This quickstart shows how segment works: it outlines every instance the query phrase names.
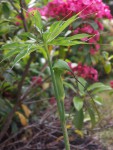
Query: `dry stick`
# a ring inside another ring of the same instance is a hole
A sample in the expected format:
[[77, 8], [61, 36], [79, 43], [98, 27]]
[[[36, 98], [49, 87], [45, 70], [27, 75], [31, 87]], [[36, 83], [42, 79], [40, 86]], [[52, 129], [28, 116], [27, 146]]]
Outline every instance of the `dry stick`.
[[[8, 129], [10, 125], [15, 112], [16, 112], [17, 109], [20, 103], [20, 97], [23, 84], [29, 69], [31, 63], [35, 55], [35, 52], [31, 53], [30, 57], [24, 71], [24, 73], [21, 80], [18, 85], [17, 101], [17, 102], [13, 108], [12, 110], [7, 117], [3, 128], [0, 134], [0, 141], [1, 141]], [[28, 30], [25, 18], [23, 13], [23, 9], [21, 7], [21, 15], [23, 22], [25, 32], [29, 31]], [[23, 7], [23, 5], [22, 0], [20, 0], [20, 6]]]

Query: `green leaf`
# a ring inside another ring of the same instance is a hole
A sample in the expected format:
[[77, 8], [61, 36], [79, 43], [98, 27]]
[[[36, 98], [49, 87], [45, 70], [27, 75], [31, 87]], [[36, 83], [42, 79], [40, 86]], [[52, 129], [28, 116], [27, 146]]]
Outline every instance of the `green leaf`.
[[76, 96], [76, 97], [73, 98], [74, 108], [75, 106], [76, 110], [80, 111], [82, 109], [83, 105], [83, 100], [80, 98]]
[[5, 23], [1, 25], [0, 26], [0, 35], [7, 34], [10, 30], [10, 25], [9, 25]]
[[101, 107], [102, 103], [102, 98], [99, 96], [97, 95], [94, 97], [93, 98], [96, 104], [100, 105]]
[[55, 45], [68, 46], [77, 45], [84, 44], [88, 44], [88, 43], [80, 41], [75, 40], [77, 41], [72, 41], [64, 38], [63, 40], [58, 40], [57, 42], [57, 39], [52, 41], [53, 42], [49, 42], [48, 45]]
[[72, 71], [69, 66], [68, 63], [60, 59], [54, 64], [53, 68], [54, 70], [58, 69], [57, 70], [65, 71], [66, 70], [70, 72], [72, 72]]
[[88, 112], [91, 119], [92, 127], [94, 127], [96, 123], [95, 114], [93, 110], [94, 109], [88, 108]]
[[51, 42], [53, 40], [65, 29], [73, 22], [77, 19], [78, 14], [76, 15], [75, 15], [70, 18], [66, 21], [61, 21], [57, 22], [52, 25], [51, 26], [49, 32], [51, 33], [49, 33], [47, 42]]
[[[78, 78], [79, 81], [78, 83], [78, 87], [81, 95], [84, 95], [85, 94], [85, 88], [87, 84], [86, 80], [83, 79], [83, 78], [80, 77], [80, 78]], [[82, 83], [82, 85], [80, 83]], [[81, 82], [79, 83], [79, 82]]]
[[34, 18], [34, 23], [37, 30], [41, 33], [42, 33], [43, 25], [40, 13], [38, 12], [40, 11], [36, 11], [33, 18]]
[[88, 91], [92, 91], [92, 94], [94, 94], [108, 90], [109, 90], [113, 89], [109, 86], [102, 84], [104, 83], [97, 82], [99, 83], [95, 83], [87, 88]]
[[25, 32], [20, 34], [19, 33], [18, 37], [23, 38], [31, 38], [37, 40], [37, 37], [33, 34], [29, 32]]
[[9, 43], [2, 46], [2, 49], [16, 49], [22, 47], [26, 47], [26, 44], [23, 45], [23, 43], [15, 42], [11, 43]]
[[83, 109], [79, 110], [81, 111], [76, 111], [75, 114], [74, 120], [73, 121], [76, 128], [80, 130], [82, 129], [83, 125], [84, 118]]
[[112, 69], [111, 63], [112, 62], [106, 61], [104, 65], [104, 69], [107, 74], [109, 74], [110, 73]]
[[13, 56], [19, 52], [20, 52], [20, 49], [13, 49], [11, 50], [7, 53], [5, 54], [3, 60], [1, 62], [7, 59], [8, 59]]
[[97, 89], [96, 89], [91, 93], [94, 94], [95, 94], [106, 91], [113, 89], [109, 86], [104, 86], [102, 87], [101, 87]]
[[71, 89], [72, 90], [76, 93], [77, 92], [73, 85], [67, 82], [63, 82], [63, 83], [66, 87]]
[[84, 21], [84, 23], [87, 23], [91, 25], [94, 29], [94, 30], [98, 30], [98, 26], [96, 22], [92, 20], [88, 20], [90, 21]]
[[63, 83], [61, 76], [62, 73], [64, 73], [62, 72], [66, 70], [72, 72], [70, 68], [66, 62], [62, 60], [59, 59], [54, 65], [53, 68], [55, 76], [55, 78], [57, 86], [58, 91], [59, 99], [64, 100], [65, 94], [64, 90]]
[[63, 82], [61, 76], [61, 72], [58, 70], [54, 70], [54, 73], [56, 82], [57, 88], [59, 99], [63, 101], [65, 97], [64, 87], [63, 86]]
[[106, 61], [107, 59], [108, 61], [109, 53], [105, 51], [104, 51], [103, 50], [102, 55]]
[[82, 33], [84, 34], [77, 34], [73, 36], [67, 37], [68, 40], [73, 40], [78, 39], [76, 40], [80, 39], [88, 37], [89, 37], [93, 36], [88, 34]]
[[13, 69], [14, 65], [27, 55], [33, 51], [35, 51], [31, 49], [32, 45], [27, 47], [29, 48], [28, 49], [22, 50], [15, 58], [13, 63], [13, 67], [12, 67]]
[[102, 83], [99, 82], [95, 83], [91, 85], [86, 89], [89, 91], [94, 90], [94, 89], [103, 87], [106, 86]]
[[4, 2], [2, 4], [2, 11], [5, 17], [8, 18], [10, 14], [10, 9], [8, 3]]
[[78, 19], [78, 20], [72, 23], [73, 28], [75, 29], [82, 24], [83, 24], [83, 20], [82, 19]]
[[31, 0], [25, 0], [26, 4], [30, 3]]

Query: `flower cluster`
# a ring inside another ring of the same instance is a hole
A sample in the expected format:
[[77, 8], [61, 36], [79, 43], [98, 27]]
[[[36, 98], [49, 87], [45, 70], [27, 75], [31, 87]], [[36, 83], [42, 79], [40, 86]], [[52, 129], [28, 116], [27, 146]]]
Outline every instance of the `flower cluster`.
[[[99, 41], [100, 35], [99, 31], [94, 29], [91, 25], [85, 23], [85, 24], [82, 25], [75, 30], [74, 29], [73, 34], [84, 33], [90, 34], [95, 36], [89, 39], [87, 38], [82, 39], [82, 41], [86, 41], [91, 44], [92, 44], [90, 48], [90, 52], [92, 55], [96, 53], [97, 51], [98, 53], [98, 51], [100, 47], [100, 46], [97, 42]], [[104, 29], [102, 27], [102, 23], [101, 25], [101, 29]]]
[[57, 18], [57, 19], [61, 19], [67, 16], [69, 17], [80, 12], [79, 17], [84, 18], [89, 18], [92, 14], [92, 17], [101, 18], [105, 17], [106, 18], [112, 18], [111, 14], [110, 13], [109, 7], [105, 4], [101, 1], [103, 0], [53, 0], [53, 1], [48, 3], [47, 6], [43, 7], [42, 11], [41, 9], [40, 11], [43, 16]]
[[93, 21], [97, 24], [98, 28], [96, 31], [90, 24], [86, 23], [84, 23], [74, 30], [72, 26], [73, 34], [82, 33], [86, 33], [90, 34], [95, 35], [94, 37], [89, 40], [86, 38], [87, 39], [82, 39], [84, 40], [91, 44], [92, 42], [93, 44], [90, 48], [90, 54], [94, 55], [98, 51], [100, 47], [98, 43], [97, 43], [100, 37], [100, 35], [99, 30], [103, 30], [103, 26], [101, 22], [100, 21], [101, 18], [108, 18], [108, 19], [112, 18], [112, 16], [110, 12], [109, 6], [108, 6], [101, 1], [103, 0], [53, 0], [53, 1], [48, 3], [46, 6], [39, 10], [42, 16], [49, 18], [50, 17], [58, 19], [56, 20], [66, 19], [78, 13], [80, 13], [79, 16], [82, 20], [93, 19]]
[[72, 63], [68, 63], [69, 67], [71, 68], [74, 73], [81, 77], [85, 79], [89, 79], [94, 81], [98, 81], [98, 74], [97, 70], [92, 67], [90, 67], [86, 65], [78, 64], [77, 66], [75, 63], [75, 65]]

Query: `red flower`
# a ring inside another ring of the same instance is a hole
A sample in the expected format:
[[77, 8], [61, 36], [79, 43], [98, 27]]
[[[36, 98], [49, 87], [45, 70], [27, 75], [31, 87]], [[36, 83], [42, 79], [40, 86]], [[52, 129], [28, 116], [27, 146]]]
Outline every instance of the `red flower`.
[[110, 83], [111, 88], [113, 88], [113, 80], [111, 80]]
[[38, 76], [33, 76], [32, 78], [32, 82], [35, 82], [36, 80], [36, 84], [40, 85], [42, 82], [42, 77], [41, 76], [37, 77]]

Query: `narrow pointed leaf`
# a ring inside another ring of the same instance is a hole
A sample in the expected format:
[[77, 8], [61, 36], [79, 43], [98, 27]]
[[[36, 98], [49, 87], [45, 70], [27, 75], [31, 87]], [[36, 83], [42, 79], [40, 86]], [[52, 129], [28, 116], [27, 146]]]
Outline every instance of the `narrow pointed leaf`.
[[[61, 22], [61, 21], [56, 24], [57, 27], [56, 27], [50, 35], [48, 39], [48, 42], [52, 41], [54, 39], [65, 29], [73, 22], [77, 19], [78, 14], [76, 15], [75, 15], [70, 18], [66, 21]], [[50, 29], [51, 31], [51, 26]], [[52, 26], [52, 28], [53, 28], [53, 27]]]
[[34, 23], [36, 27], [36, 28], [41, 34], [43, 26], [43, 25], [40, 13], [38, 12], [40, 11], [36, 11], [36, 13], [34, 15]]
[[29, 47], [28, 45], [28, 49], [22, 50], [15, 58], [13, 64], [13, 66], [23, 58], [28, 54], [32, 52], [33, 51], [35, 51], [31, 49], [32, 45]]
[[88, 34], [82, 33], [84, 34], [77, 34], [73, 36], [69, 37], [66, 38], [69, 40], [81, 39], [84, 38], [93, 36]]
[[68, 40], [64, 38], [64, 40], [59, 41], [55, 40], [47, 44], [50, 45], [55, 45], [68, 46], [77, 45], [84, 44], [88, 44], [85, 42], [75, 40], [77, 41], [74, 41]]
[[19, 52], [20, 52], [20, 49], [14, 49], [10, 50], [6, 55], [5, 53], [3, 60], [1, 62], [7, 59], [8, 59], [13, 56]]

